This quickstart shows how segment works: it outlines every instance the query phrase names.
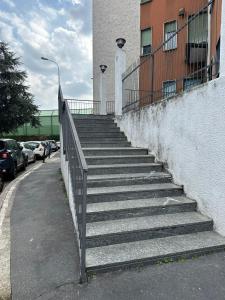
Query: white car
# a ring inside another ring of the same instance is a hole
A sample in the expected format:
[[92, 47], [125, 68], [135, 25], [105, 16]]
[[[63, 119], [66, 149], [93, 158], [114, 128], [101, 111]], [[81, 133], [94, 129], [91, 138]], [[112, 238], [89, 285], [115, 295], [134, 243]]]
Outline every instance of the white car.
[[41, 141], [30, 141], [26, 143], [31, 147], [33, 151], [36, 156], [36, 158], [43, 158], [44, 154], [44, 150], [45, 150], [43, 146]]
[[20, 146], [23, 148], [22, 151], [25, 155], [27, 164], [31, 162], [35, 162], [36, 160], [36, 156], [32, 148], [28, 143], [24, 142], [20, 142]]

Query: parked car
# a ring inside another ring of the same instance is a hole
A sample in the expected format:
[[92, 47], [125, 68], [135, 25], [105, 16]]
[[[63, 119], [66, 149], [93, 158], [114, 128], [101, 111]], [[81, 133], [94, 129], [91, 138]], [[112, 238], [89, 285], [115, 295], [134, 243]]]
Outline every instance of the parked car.
[[11, 139], [0, 139], [0, 168], [4, 174], [8, 175], [13, 179], [15, 178], [18, 170], [25, 170], [26, 168], [26, 158], [23, 152], [22, 153], [22, 148], [15, 140]]
[[57, 141], [56, 143], [58, 147], [59, 150], [61, 146], [60, 141]]
[[31, 147], [31, 150], [32, 148], [34, 155], [35, 153], [36, 158], [43, 158], [44, 152], [44, 148], [41, 143], [40, 141], [30, 141], [26, 143]]
[[58, 147], [56, 141], [52, 140], [47, 140], [46, 142], [50, 143], [51, 147], [51, 151], [54, 152], [58, 150]]
[[31, 162], [33, 162], [33, 164], [36, 160], [36, 156], [32, 148], [28, 143], [24, 142], [20, 142], [20, 144], [23, 148], [23, 150], [22, 150], [26, 157], [26, 160], [27, 164]]
[[0, 192], [2, 192], [4, 184], [4, 178], [2, 170], [0, 168]]
[[48, 155], [48, 151], [46, 142], [40, 141], [30, 141], [26, 143], [30, 146], [31, 146], [31, 148], [36, 156], [36, 158], [42, 159], [44, 154], [44, 149], [43, 144], [45, 144], [46, 148], [45, 154], [46, 156]]

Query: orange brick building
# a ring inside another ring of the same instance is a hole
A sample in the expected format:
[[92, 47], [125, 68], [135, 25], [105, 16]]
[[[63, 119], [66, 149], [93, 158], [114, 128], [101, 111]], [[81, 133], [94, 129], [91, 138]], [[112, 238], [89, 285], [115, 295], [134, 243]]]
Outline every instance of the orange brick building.
[[[139, 72], [139, 85], [140, 101], [142, 105], [174, 94], [191, 87], [207, 81], [210, 77], [217, 76], [218, 70], [221, 18], [221, 10], [222, 0], [216, 0], [208, 5], [208, 0], [142, 0], [141, 5], [141, 64]], [[177, 29], [179, 31], [176, 35]], [[208, 66], [212, 64], [210, 68]]]

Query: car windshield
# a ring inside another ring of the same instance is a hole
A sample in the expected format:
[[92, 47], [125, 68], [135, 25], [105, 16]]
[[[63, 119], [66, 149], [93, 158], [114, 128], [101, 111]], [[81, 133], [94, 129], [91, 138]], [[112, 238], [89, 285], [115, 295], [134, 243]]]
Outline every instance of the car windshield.
[[4, 141], [0, 141], [0, 150], [3, 150], [5, 148], [5, 144]]
[[39, 147], [40, 143], [36, 142], [31, 142], [26, 144], [29, 145], [32, 149], [33, 151], [34, 149]]

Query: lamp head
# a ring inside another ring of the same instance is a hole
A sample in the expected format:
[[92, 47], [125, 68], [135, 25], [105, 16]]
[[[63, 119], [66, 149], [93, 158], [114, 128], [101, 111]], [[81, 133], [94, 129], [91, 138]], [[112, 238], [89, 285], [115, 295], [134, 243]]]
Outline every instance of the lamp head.
[[121, 49], [123, 48], [126, 42], [127, 41], [123, 38], [120, 38], [116, 39], [117, 46]]
[[105, 73], [106, 69], [107, 69], [107, 65], [100, 65], [101, 72], [104, 73]]
[[40, 58], [43, 60], [48, 60], [48, 58], [42, 57]]

